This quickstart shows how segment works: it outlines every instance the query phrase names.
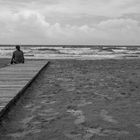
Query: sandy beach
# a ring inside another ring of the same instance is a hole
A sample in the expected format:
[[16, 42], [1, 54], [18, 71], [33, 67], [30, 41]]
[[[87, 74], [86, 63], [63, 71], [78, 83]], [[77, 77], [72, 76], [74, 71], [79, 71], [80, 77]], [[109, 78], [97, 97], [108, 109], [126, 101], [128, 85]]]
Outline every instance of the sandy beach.
[[[140, 87], [140, 59], [135, 59], [131, 60], [126, 60], [57, 60], [51, 60], [50, 64], [27, 90], [22, 98], [17, 103], [1, 123], [0, 130], [0, 139], [3, 140], [136, 140], [140, 139], [140, 93], [139, 95]], [[2, 66], [9, 61], [6, 60], [1, 60]]]

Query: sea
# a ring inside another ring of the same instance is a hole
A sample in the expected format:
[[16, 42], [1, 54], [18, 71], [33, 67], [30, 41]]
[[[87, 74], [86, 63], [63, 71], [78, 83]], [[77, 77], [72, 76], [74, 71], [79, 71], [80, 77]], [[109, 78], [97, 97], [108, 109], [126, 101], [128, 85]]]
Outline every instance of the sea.
[[[106, 59], [129, 59], [140, 58], [140, 46], [114, 46], [97, 45], [21, 45], [21, 50], [23, 50], [24, 54], [26, 59], [74, 59], [87, 60]], [[0, 45], [0, 58], [11, 58], [12, 54], [12, 53], [15, 49], [15, 45]]]

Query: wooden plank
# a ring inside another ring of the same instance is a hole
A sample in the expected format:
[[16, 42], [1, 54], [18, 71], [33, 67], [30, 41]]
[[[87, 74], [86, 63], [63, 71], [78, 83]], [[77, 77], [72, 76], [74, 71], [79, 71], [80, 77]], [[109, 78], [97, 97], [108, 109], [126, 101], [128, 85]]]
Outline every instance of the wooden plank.
[[18, 81], [20, 82], [14, 81], [0, 81], [0, 86], [3, 85], [24, 85], [29, 81]]
[[1, 88], [0, 93], [1, 94], [7, 93], [11, 94], [15, 92], [18, 92], [19, 90], [19, 88], [10, 88], [10, 92], [9, 93], [9, 88]]
[[14, 76], [12, 77], [19, 76], [25, 76], [26, 74], [27, 77], [31, 75], [31, 76], [37, 73], [38, 72], [35, 72], [31, 73], [14, 73], [4, 74], [0, 74], [0, 77], [4, 76], [2, 77], [10, 76]]
[[17, 74], [16, 73], [14, 74], [5, 74], [1, 75], [0, 73], [0, 80], [3, 78], [10, 77], [14, 77], [12, 78], [17, 77], [24, 77], [24, 79], [29, 77], [27, 76], [32, 76], [36, 74], [37, 72], [36, 73], [26, 74], [23, 73], [19, 74], [21, 73]]
[[23, 85], [17, 85], [19, 84], [15, 85], [0, 85], [0, 89], [3, 88], [14, 88], [23, 87], [25, 85], [21, 84]]
[[11, 77], [13, 78], [6, 77], [2, 77], [4, 78], [0, 78], [0, 81], [29, 81], [30, 80], [29, 76], [28, 78], [19, 78]]
[[0, 75], [1, 79], [3, 77], [24, 77], [27, 76], [25, 77], [31, 76], [31, 77], [35, 74], [37, 73], [33, 73], [31, 74], [6, 74]]
[[7, 92], [11, 92], [11, 90], [15, 90], [15, 92], [20, 90], [22, 87], [0, 87], [0, 93], [2, 89], [3, 90], [7, 90]]
[[18, 71], [14, 70], [16, 71], [6, 71], [0, 72], [0, 74], [19, 74], [17, 73], [21, 74], [25, 74], [28, 73], [26, 74], [30, 73], [28, 74], [32, 73], [30, 74], [38, 72], [37, 70], [31, 71], [32, 70], [24, 71], [26, 70]]
[[[15, 69], [20, 70], [22, 68], [28, 68], [29, 69], [34, 68], [38, 68], [42, 66], [40, 65], [33, 66], [31, 65], [29, 66], [17, 66], [13, 67], [9, 67], [8, 66], [9, 70]], [[2, 67], [4, 68], [0, 68], [2, 69], [5, 70], [3, 69], [7, 70], [6, 67]], [[18, 64], [17, 63], [17, 65], [18, 65]]]
[[7, 73], [5, 74], [10, 73], [17, 73], [21, 72], [22, 74], [22, 72], [27, 73], [37, 72], [37, 70], [26, 70], [28, 69], [25, 70], [21, 69], [23, 70], [18, 71], [20, 70], [12, 70], [14, 71], [10, 70], [6, 70], [0, 71], [0, 74], [4, 74]]
[[[19, 67], [21, 68], [14, 69], [16, 68], [9, 69], [8, 71], [13, 71], [16, 72], [14, 71], [20, 72], [18, 71], [23, 71], [23, 68]], [[32, 68], [34, 67], [30, 68], [26, 67], [28, 68], [24, 68], [25, 69], [29, 71], [32, 71], [34, 69], [34, 71], [37, 71], [41, 69], [41, 68]], [[5, 69], [2, 71], [7, 71]]]
[[15, 69], [11, 70], [11, 69], [8, 71], [4, 70], [1, 72], [0, 73], [3, 74], [7, 73], [5, 74], [10, 73], [16, 73], [23, 72], [27, 73], [36, 72], [38, 71], [38, 69], [34, 69], [34, 71], [32, 70], [33, 68], [30, 70], [27, 69], [26, 72], [24, 69], [26, 68], [19, 70], [18, 69], [14, 70]]
[[6, 102], [10, 102], [8, 101], [10, 100], [14, 97], [0, 97], [0, 102], [1, 104]]
[[2, 97], [6, 98], [4, 97], [8, 97], [13, 98], [13, 94], [15, 96], [18, 91], [19, 90], [11, 90], [11, 92], [9, 92], [5, 90], [1, 91], [0, 92], [0, 99]]

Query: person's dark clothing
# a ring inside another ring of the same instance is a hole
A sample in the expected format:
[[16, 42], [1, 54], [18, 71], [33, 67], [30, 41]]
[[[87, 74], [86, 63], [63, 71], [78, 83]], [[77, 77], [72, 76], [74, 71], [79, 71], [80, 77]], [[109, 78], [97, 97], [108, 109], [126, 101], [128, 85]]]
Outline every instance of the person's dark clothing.
[[13, 52], [13, 55], [11, 60], [11, 64], [15, 63], [16, 64], [20, 63], [24, 63], [24, 56], [23, 51], [19, 50], [17, 50]]

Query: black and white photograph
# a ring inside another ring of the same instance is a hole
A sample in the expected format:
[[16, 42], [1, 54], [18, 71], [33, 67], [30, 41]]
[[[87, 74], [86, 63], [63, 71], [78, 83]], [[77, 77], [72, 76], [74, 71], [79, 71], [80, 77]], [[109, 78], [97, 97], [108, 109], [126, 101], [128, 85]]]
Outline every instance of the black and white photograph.
[[0, 140], [140, 140], [140, 0], [0, 0]]

